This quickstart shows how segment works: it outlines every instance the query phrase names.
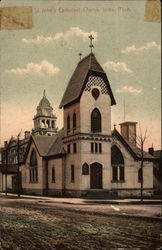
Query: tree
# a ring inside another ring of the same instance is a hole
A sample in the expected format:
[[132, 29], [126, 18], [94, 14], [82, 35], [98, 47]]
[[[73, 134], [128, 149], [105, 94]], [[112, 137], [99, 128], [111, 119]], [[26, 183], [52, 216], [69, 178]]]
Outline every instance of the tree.
[[141, 201], [143, 201], [143, 170], [144, 154], [144, 145], [146, 141], [149, 136], [147, 134], [147, 128], [146, 128], [144, 133], [143, 134], [140, 126], [139, 124], [139, 135], [136, 135], [136, 142], [139, 148], [140, 148], [140, 150], [141, 158], [140, 156], [141, 162], [141, 186], [140, 190], [141, 188], [140, 193]]

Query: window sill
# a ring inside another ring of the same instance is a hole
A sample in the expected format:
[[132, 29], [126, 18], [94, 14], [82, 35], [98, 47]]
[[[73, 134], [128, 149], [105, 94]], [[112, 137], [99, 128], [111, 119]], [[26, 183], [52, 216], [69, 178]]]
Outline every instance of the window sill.
[[123, 180], [120, 180], [117, 182], [121, 183], [125, 183], [127, 181]]
[[37, 184], [39, 182], [37, 181], [29, 181], [30, 184]]
[[91, 152], [92, 154], [96, 154], [101, 155], [103, 153], [101, 152]]
[[118, 180], [111, 180], [112, 183], [118, 183]]
[[111, 180], [112, 183], [125, 183], [127, 181], [123, 180]]

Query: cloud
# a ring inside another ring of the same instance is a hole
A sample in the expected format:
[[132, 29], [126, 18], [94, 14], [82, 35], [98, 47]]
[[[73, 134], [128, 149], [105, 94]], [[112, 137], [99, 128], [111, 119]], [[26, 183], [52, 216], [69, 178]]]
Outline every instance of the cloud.
[[144, 45], [138, 48], [134, 45], [130, 46], [125, 49], [120, 52], [126, 54], [130, 53], [133, 53], [138, 54], [153, 48], [160, 50], [161, 48], [160, 44], [158, 44], [154, 41], [150, 42], [145, 44], [147, 45]]
[[32, 74], [47, 75], [45, 74], [52, 76], [57, 74], [58, 72], [59, 74], [60, 69], [47, 61], [48, 60], [43, 60], [38, 64], [31, 62], [27, 64], [25, 68], [19, 68], [7, 70], [5, 72], [10, 74], [21, 75]]
[[127, 67], [126, 63], [122, 62], [117, 62], [109, 61], [107, 62], [103, 65], [106, 69], [115, 71], [116, 72], [121, 72], [132, 73], [132, 70]]
[[119, 93], [129, 93], [137, 95], [141, 93], [142, 93], [142, 89], [136, 89], [132, 86], [125, 85], [125, 86], [120, 89], [117, 89], [116, 92]]
[[37, 37], [32, 39], [28, 39], [24, 38], [22, 40], [23, 43], [32, 44], [41, 45], [39, 44], [47, 45], [50, 43], [66, 44], [69, 40], [70, 39], [74, 37], [80, 38], [84, 41], [86, 41], [88, 38], [89, 34], [92, 34], [95, 40], [97, 40], [97, 35], [98, 33], [94, 31], [88, 32], [85, 31], [78, 27], [71, 27], [70, 29], [63, 33], [64, 32], [59, 32], [57, 33], [53, 36], [46, 36], [46, 37], [42, 35], [37, 35]]

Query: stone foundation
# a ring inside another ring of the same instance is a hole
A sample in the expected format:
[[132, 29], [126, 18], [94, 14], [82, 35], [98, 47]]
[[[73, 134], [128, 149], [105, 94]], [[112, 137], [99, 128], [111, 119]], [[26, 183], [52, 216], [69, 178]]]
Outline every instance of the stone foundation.
[[64, 194], [63, 190], [59, 189], [55, 190], [53, 189], [49, 189], [46, 193], [45, 195], [47, 196], [54, 197], [63, 197], [64, 195]]
[[[118, 197], [127, 198], [135, 198], [135, 197], [139, 198], [141, 195], [141, 190], [139, 189], [121, 189], [115, 190], [116, 189], [112, 190], [112, 194], [114, 192], [116, 193]], [[143, 196], [145, 197], [149, 197], [153, 196], [153, 189], [143, 189]]]
[[[63, 197], [76, 198], [85, 197], [86, 199], [86, 194], [90, 192], [93, 193], [94, 193], [93, 197], [95, 200], [95, 192], [96, 194], [96, 199], [101, 199], [122, 198], [139, 198], [141, 194], [140, 191], [140, 189], [124, 189], [102, 190], [72, 190], [52, 189], [46, 190], [40, 189], [23, 189], [22, 194], [37, 195], [55, 197]], [[153, 189], [143, 189], [143, 197], [152, 197], [153, 195]]]
[[43, 189], [23, 189], [22, 192], [22, 194], [31, 195], [38, 195], [42, 196], [44, 193], [43, 194]]
[[87, 193], [87, 190], [65, 190], [65, 197], [74, 198], [79, 198], [83, 196]]

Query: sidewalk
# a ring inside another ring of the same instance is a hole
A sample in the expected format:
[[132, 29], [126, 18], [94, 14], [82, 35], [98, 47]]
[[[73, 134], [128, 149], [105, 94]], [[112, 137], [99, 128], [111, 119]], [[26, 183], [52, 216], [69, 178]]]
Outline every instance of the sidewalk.
[[[12, 198], [12, 197], [17, 199], [32, 199], [40, 201], [38, 202], [53, 203], [57, 203], [81, 205], [96, 204], [107, 204], [126, 205], [162, 205], [162, 200], [158, 199], [143, 199], [143, 201], [140, 201], [140, 199], [99, 199], [93, 199], [75, 198], [65, 198], [59, 197], [61, 198], [55, 197], [36, 196], [32, 195], [21, 195], [20, 198], [17, 197], [17, 194], [14, 194], [8, 193], [7, 196]], [[5, 197], [5, 193], [0, 193], [0, 195]]]

